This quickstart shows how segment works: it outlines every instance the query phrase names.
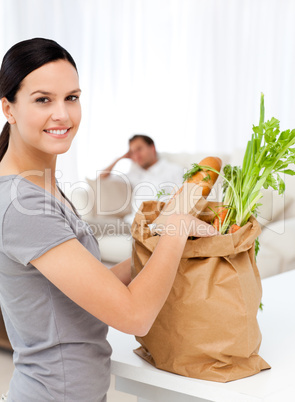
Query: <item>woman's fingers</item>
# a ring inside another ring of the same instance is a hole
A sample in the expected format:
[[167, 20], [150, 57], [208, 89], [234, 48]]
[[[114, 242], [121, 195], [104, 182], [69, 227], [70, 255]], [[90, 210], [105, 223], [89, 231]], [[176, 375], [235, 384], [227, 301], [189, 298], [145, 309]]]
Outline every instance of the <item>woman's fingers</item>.
[[220, 235], [219, 231], [218, 231], [211, 225], [197, 218], [196, 218], [189, 214], [185, 215], [183, 214], [179, 215], [174, 213], [168, 220], [167, 224], [162, 226], [162, 228], [157, 225], [157, 229], [161, 230], [163, 234], [176, 235], [174, 234], [182, 235], [198, 237], [211, 237], [216, 235]]
[[202, 237], [209, 237], [217, 235], [220, 235], [220, 232], [216, 230], [213, 226], [197, 218], [195, 218], [190, 222], [189, 227], [189, 236]]

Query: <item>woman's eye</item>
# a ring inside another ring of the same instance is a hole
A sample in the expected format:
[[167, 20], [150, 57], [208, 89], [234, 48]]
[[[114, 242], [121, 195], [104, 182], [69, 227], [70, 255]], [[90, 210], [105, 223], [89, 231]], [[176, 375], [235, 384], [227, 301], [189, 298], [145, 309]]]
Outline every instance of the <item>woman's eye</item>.
[[49, 102], [49, 99], [45, 97], [42, 97], [37, 99], [36, 98], [36, 102], [41, 103], [45, 103]]
[[69, 96], [65, 99], [73, 102], [74, 102], [78, 100], [79, 98], [79, 97], [75, 95], [71, 95]]

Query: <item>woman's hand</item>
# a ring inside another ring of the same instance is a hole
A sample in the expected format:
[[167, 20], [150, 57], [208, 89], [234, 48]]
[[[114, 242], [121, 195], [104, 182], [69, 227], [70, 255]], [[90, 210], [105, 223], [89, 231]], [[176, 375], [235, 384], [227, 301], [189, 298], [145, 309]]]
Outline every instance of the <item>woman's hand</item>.
[[167, 220], [167, 224], [164, 225], [162, 229], [161, 234], [170, 235], [177, 235], [179, 236], [186, 235], [186, 237], [192, 236], [197, 237], [209, 237], [221, 234], [211, 225], [189, 214], [174, 214], [169, 216]]

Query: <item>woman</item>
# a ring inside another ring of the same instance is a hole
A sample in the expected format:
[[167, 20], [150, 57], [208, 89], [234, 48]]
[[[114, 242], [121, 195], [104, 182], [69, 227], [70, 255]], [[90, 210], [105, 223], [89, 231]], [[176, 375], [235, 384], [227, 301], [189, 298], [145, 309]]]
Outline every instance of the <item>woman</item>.
[[12, 402], [81, 401], [94, 402], [105, 401], [110, 379], [110, 361], [111, 349], [106, 339], [108, 324], [124, 332], [141, 336], [146, 334], [164, 303], [171, 289], [188, 234], [180, 232], [181, 220], [190, 229], [189, 235], [210, 236], [216, 234], [213, 229], [189, 215], [174, 215], [169, 218], [170, 230], [173, 224], [174, 234], [161, 236], [156, 250], [140, 274], [131, 282], [130, 258], [108, 270], [101, 262], [98, 245], [88, 225], [81, 220], [74, 207], [58, 187], [55, 180], [56, 157], [69, 149], [79, 127], [81, 112], [79, 97], [81, 93], [76, 65], [69, 53], [55, 42], [47, 39], [36, 38], [15, 44], [5, 55], [0, 72], [0, 95], [3, 112], [7, 120], [0, 138], [0, 302], [9, 338], [14, 350], [15, 371], [11, 381], [7, 401]]

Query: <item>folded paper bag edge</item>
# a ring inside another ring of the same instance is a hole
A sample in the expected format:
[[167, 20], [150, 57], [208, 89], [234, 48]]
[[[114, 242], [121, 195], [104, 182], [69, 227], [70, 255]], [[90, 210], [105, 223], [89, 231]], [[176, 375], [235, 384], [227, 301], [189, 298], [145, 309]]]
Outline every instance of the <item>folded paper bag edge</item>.
[[[262, 232], [259, 224], [255, 217], [251, 216], [249, 221], [235, 233], [205, 238], [200, 238], [193, 240], [188, 240], [183, 253], [182, 258], [209, 257], [222, 257], [249, 250], [252, 246], [255, 239]], [[155, 216], [159, 214], [165, 203], [154, 201], [144, 201], [141, 205], [132, 225], [131, 233], [134, 239], [146, 247], [149, 251], [153, 252], [157, 244], [159, 237], [152, 234], [148, 225], [152, 223]]]

